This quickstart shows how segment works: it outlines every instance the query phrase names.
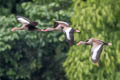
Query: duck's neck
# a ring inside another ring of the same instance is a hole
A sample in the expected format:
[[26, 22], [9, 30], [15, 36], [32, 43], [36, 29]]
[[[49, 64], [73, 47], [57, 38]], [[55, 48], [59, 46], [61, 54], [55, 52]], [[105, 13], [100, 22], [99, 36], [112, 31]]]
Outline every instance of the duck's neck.
[[12, 29], [12, 31], [21, 30], [23, 30], [23, 28], [18, 28], [16, 27]]
[[82, 41], [80, 41], [79, 44], [87, 45], [91, 45], [91, 43]]
[[80, 44], [86, 45], [87, 43], [83, 41], [80, 41]]

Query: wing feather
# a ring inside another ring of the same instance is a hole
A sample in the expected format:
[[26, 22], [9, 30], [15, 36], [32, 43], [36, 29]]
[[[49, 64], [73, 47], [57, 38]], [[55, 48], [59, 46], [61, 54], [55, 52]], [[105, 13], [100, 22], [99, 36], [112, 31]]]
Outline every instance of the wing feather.
[[91, 50], [93, 51], [90, 53], [92, 53], [91, 57], [94, 62], [100, 61], [99, 60], [100, 56], [102, 50], [103, 44], [100, 45], [95, 48]]
[[70, 27], [70, 26], [67, 22], [61, 21], [55, 21], [54, 23], [54, 27], [58, 27], [59, 25], [62, 26]]
[[16, 18], [20, 23], [25, 24], [30, 24], [30, 20], [24, 17], [20, 16], [16, 16]]
[[60, 23], [54, 22], [54, 28], [56, 28], [59, 24]]
[[65, 34], [67, 35], [65, 35], [68, 43], [70, 44], [68, 45], [73, 45], [74, 43], [74, 29], [70, 28], [67, 28], [69, 29], [65, 31]]

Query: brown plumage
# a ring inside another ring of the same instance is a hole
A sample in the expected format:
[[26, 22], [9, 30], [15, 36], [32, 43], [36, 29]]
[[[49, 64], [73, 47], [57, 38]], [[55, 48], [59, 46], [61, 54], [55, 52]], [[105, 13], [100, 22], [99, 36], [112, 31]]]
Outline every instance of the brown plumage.
[[53, 28], [49, 27], [46, 29], [45, 28], [46, 33], [48, 31], [60, 31], [65, 33], [65, 36], [66, 40], [71, 47], [74, 43], [74, 32], [81, 32], [78, 30], [76, 30], [71, 27], [70, 26], [67, 22], [61, 21], [55, 21], [54, 23], [54, 27]]
[[113, 44], [111, 43], [107, 43], [100, 40], [98, 40], [94, 38], [91, 38], [86, 41], [81, 41], [77, 43], [77, 45], [81, 45], [82, 44], [87, 45], [91, 45], [92, 46], [91, 51], [91, 58], [94, 63], [99, 63], [100, 56], [104, 45], [111, 46]]

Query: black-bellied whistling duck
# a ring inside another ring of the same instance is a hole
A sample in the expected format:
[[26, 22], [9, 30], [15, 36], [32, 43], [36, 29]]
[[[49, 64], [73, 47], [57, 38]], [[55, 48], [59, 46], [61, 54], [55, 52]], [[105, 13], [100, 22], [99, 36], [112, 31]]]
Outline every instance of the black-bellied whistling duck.
[[26, 18], [21, 16], [16, 16], [17, 21], [21, 23], [22, 25], [23, 23], [22, 27], [19, 28], [17, 27], [12, 28], [12, 31], [19, 30], [23, 30], [36, 31], [45, 31], [36, 27], [38, 24], [38, 22], [33, 22]]
[[91, 54], [91, 58], [94, 64], [95, 63], [96, 63], [98, 67], [99, 65], [99, 61], [102, 50], [102, 49], [104, 45], [111, 46], [113, 44], [111, 43], [107, 43], [100, 40], [98, 40], [94, 38], [91, 38], [86, 41], [85, 42], [83, 41], [78, 42], [77, 45], [85, 44], [86, 45], [92, 45]]
[[48, 31], [61, 31], [65, 33], [65, 36], [67, 41], [69, 45], [73, 45], [74, 43], [74, 32], [81, 32], [78, 30], [76, 30], [71, 27], [70, 26], [67, 22], [61, 21], [55, 21], [54, 23], [54, 27], [53, 28], [47, 27], [49, 28], [45, 29], [46, 33]]
[[55, 20], [54, 25], [53, 27], [48, 27], [46, 30], [45, 28], [46, 33], [48, 31], [62, 31], [62, 30], [64, 26], [69, 27], [69, 24], [63, 21], [56, 21]]

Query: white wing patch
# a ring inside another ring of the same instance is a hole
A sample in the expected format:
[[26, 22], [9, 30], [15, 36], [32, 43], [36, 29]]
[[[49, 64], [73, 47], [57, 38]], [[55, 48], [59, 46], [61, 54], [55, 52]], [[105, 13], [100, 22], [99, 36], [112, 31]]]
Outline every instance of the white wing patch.
[[95, 48], [92, 55], [92, 59], [95, 60], [96, 60], [97, 56], [98, 53], [97, 53], [99, 49], [100, 49], [102, 45], [99, 45], [99, 46]]
[[23, 24], [30, 24], [30, 22], [23, 18], [17, 18], [17, 20]]
[[68, 26], [70, 25], [66, 22], [62, 21], [56, 21], [56, 22], [67, 25]]
[[67, 34], [66, 35], [67, 39], [70, 40], [71, 40], [70, 36], [70, 32], [72, 28], [68, 28], [63, 31]]

